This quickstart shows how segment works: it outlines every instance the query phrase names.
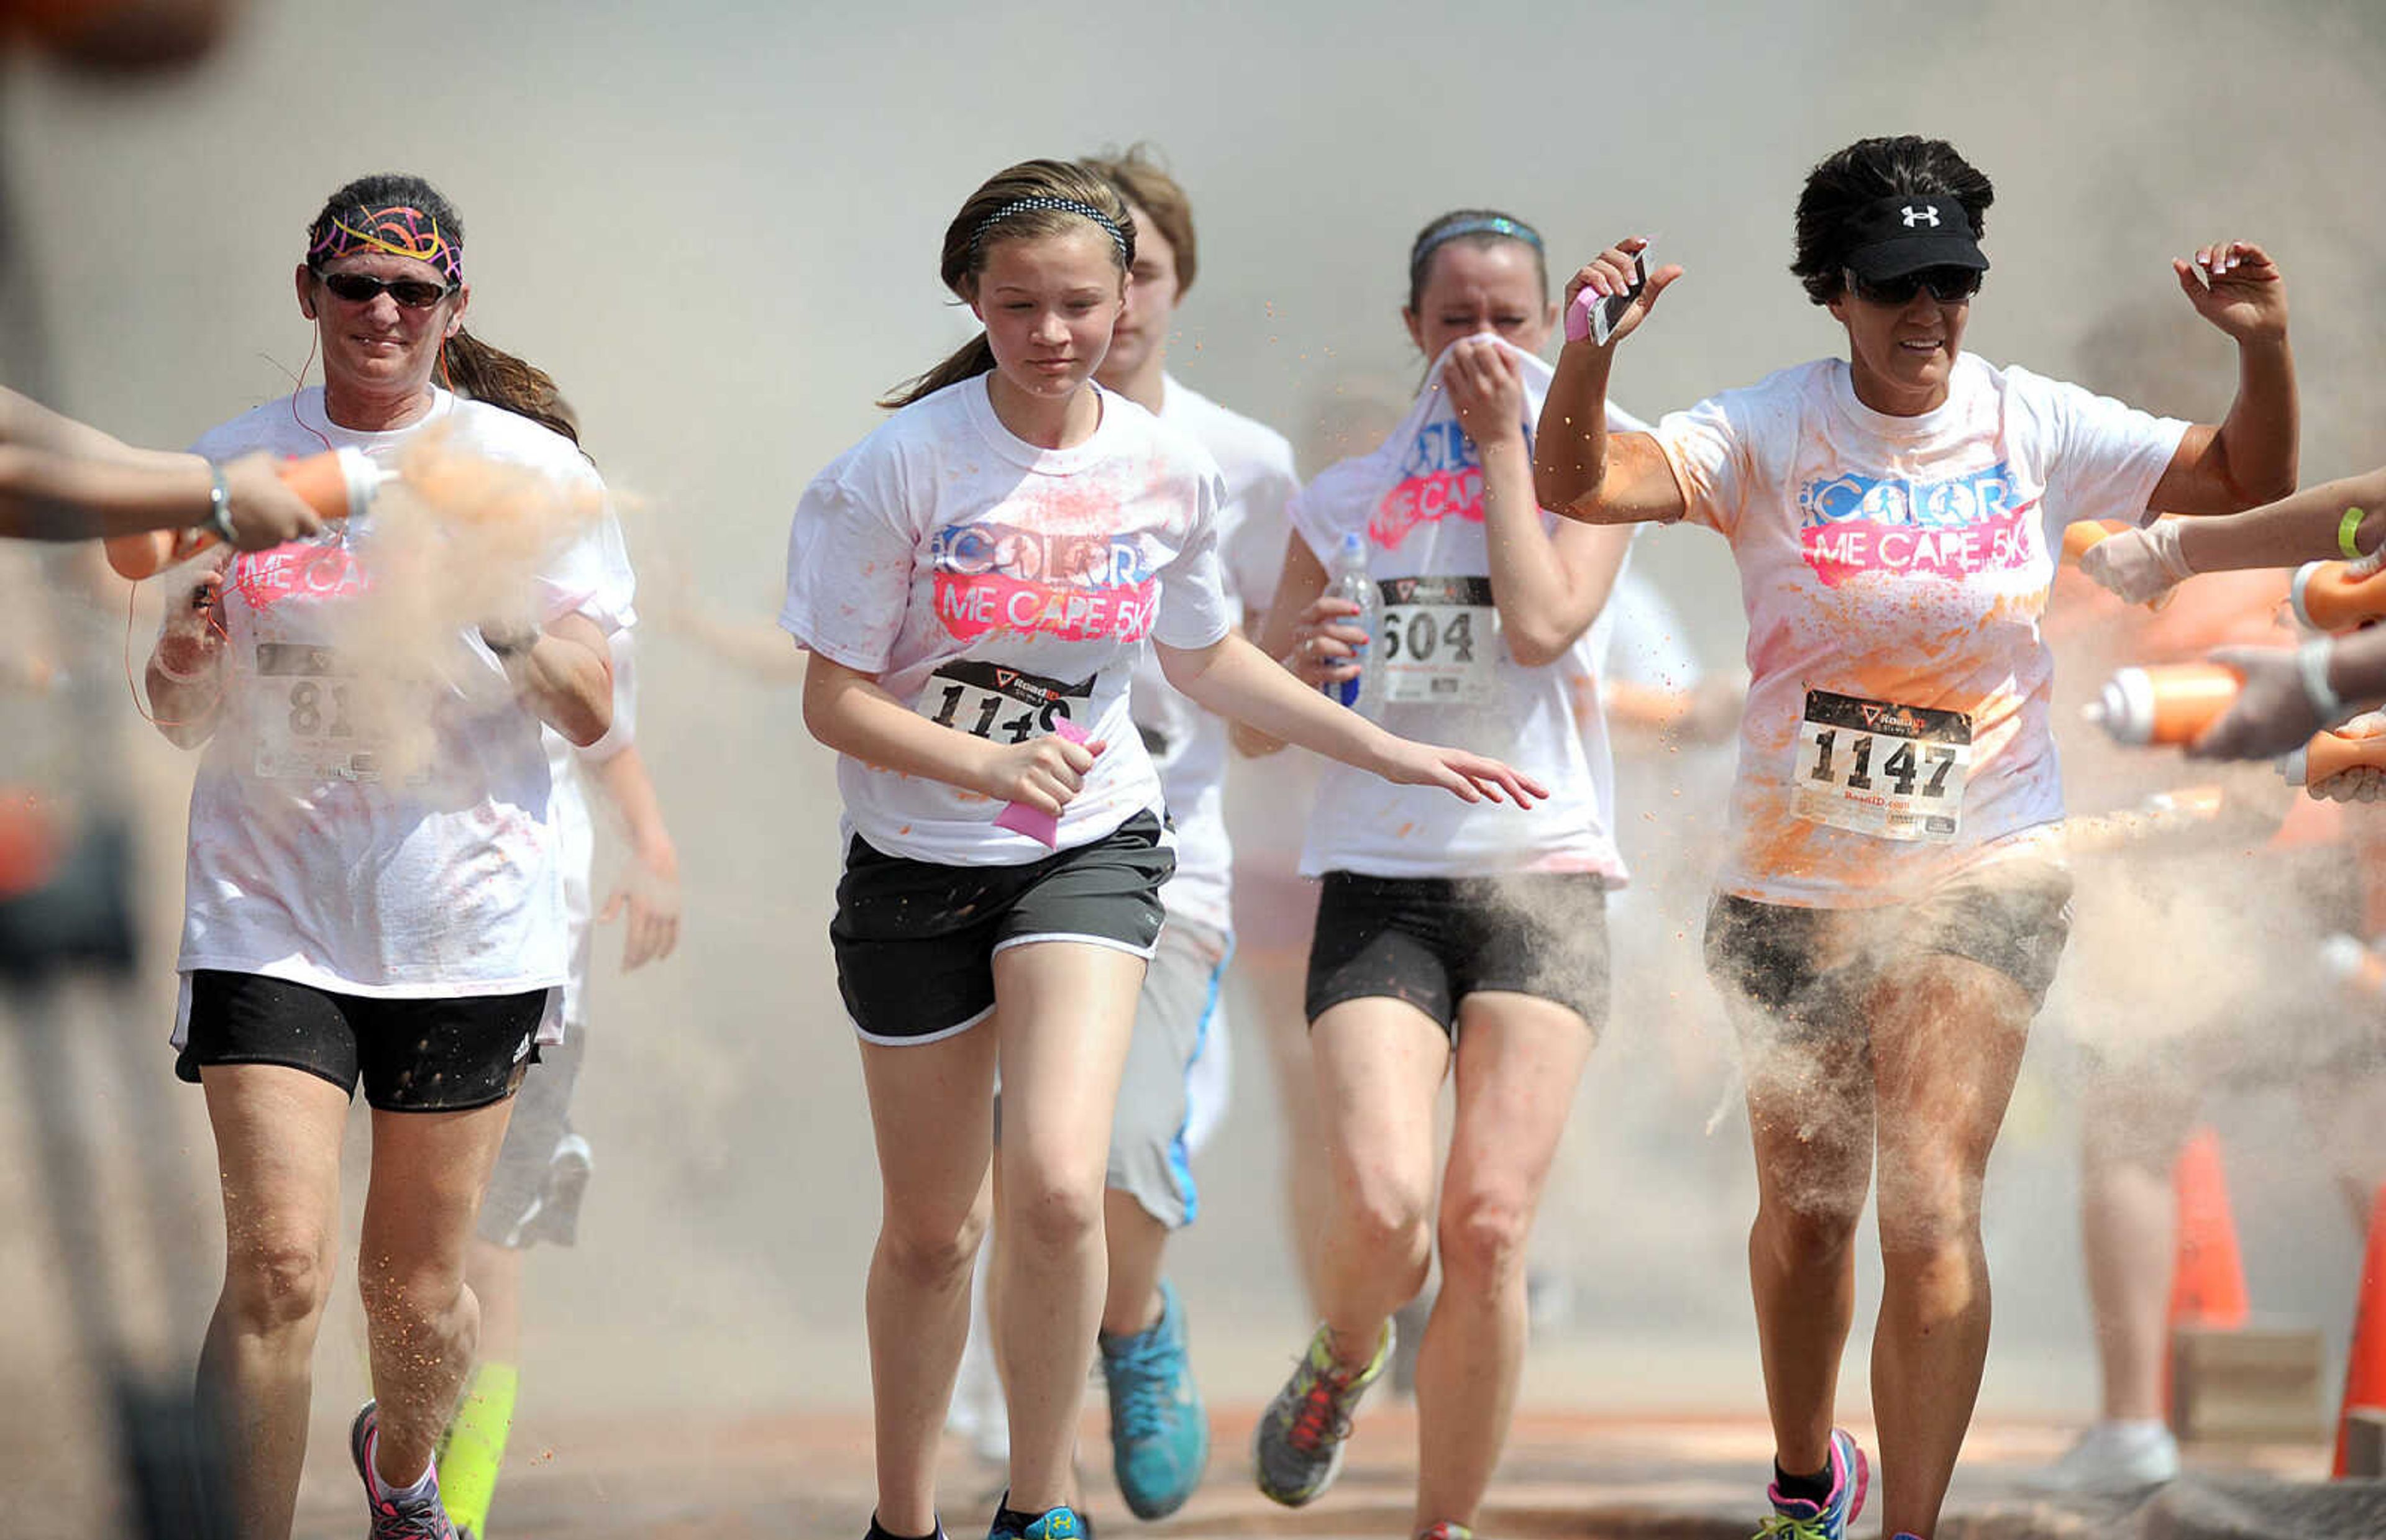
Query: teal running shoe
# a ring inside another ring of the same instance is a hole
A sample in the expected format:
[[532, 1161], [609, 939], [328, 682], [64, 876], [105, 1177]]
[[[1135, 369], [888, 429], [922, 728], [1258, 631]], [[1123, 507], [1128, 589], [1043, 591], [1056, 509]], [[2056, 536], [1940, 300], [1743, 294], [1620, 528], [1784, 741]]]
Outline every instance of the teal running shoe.
[[1162, 1319], [1143, 1332], [1125, 1336], [1099, 1338], [1101, 1366], [1108, 1389], [1114, 1477], [1128, 1508], [1139, 1519], [1151, 1521], [1172, 1514], [1184, 1505], [1201, 1481], [1211, 1447], [1207, 1414], [1190, 1371], [1183, 1309], [1174, 1286], [1163, 1281], [1161, 1285]]
[[1763, 1521], [1752, 1540], [1842, 1540], [1864, 1508], [1870, 1475], [1865, 1456], [1852, 1435], [1836, 1428], [1830, 1435], [1828, 1470], [1833, 1479], [1830, 1494], [1822, 1505], [1802, 1498], [1784, 1498], [1776, 1484], [1767, 1489], [1776, 1512]]
[[988, 1540], [1091, 1540], [1095, 1533], [1091, 1521], [1072, 1508], [1055, 1507], [1035, 1517], [1008, 1508], [1007, 1492], [989, 1531]]
[[1294, 1373], [1266, 1409], [1254, 1435], [1255, 1478], [1261, 1493], [1287, 1507], [1303, 1506], [1324, 1493], [1339, 1473], [1355, 1409], [1368, 1388], [1382, 1376], [1392, 1357], [1397, 1332], [1388, 1319], [1373, 1358], [1363, 1368], [1352, 1371], [1337, 1364], [1331, 1350], [1331, 1330], [1322, 1323]]

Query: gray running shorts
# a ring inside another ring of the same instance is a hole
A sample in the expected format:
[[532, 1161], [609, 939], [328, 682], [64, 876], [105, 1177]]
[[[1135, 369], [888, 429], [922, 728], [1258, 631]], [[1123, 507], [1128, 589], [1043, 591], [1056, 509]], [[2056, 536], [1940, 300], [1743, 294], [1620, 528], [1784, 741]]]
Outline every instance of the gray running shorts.
[[1232, 939], [1211, 927], [1171, 915], [1162, 932], [1143, 983], [1114, 1118], [1106, 1173], [1106, 1187], [1130, 1194], [1149, 1215], [1172, 1230], [1192, 1223], [1199, 1208], [1187, 1138], [1191, 1068], [1220, 1020], [1220, 995]]

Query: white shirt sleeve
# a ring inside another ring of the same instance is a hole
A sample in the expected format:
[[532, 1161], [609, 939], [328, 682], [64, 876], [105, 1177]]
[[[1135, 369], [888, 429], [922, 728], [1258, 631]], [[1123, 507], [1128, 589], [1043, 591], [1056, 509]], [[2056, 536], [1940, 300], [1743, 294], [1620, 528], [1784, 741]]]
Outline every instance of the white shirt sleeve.
[[1252, 620], [1266, 614], [1281, 575], [1290, 528], [1287, 509], [1300, 487], [1287, 447], [1284, 447], [1279, 465], [1274, 457], [1242, 496], [1243, 515], [1223, 548], [1223, 557], [1233, 590]]
[[2016, 376], [2037, 419], [2050, 431], [2051, 456], [2045, 470], [2046, 499], [2061, 524], [2099, 517], [2145, 524], [2161, 511], [2149, 506], [2154, 490], [2173, 459], [2189, 424], [2182, 419], [2157, 417], [2110, 397], [2097, 395], [2080, 386], [2009, 369], [2008, 378]]
[[911, 530], [890, 510], [866, 506], [834, 468], [810, 484], [797, 509], [790, 531], [785, 599], [778, 622], [798, 644], [845, 667], [872, 674], [887, 670], [910, 599], [917, 541]]
[[1713, 528], [1732, 538], [1754, 482], [1752, 459], [1744, 423], [1735, 407], [1736, 392], [1708, 398], [1687, 409], [1666, 414], [1654, 430], [1654, 437], [1671, 465], [1685, 498], [1687, 520]]
[[1199, 504], [1191, 535], [1171, 561], [1161, 570], [1162, 590], [1151, 638], [1163, 645], [1189, 650], [1207, 647], [1223, 639], [1232, 627], [1232, 608], [1224, 593], [1217, 537], [1217, 511], [1224, 495], [1223, 480], [1212, 470], [1198, 479]]

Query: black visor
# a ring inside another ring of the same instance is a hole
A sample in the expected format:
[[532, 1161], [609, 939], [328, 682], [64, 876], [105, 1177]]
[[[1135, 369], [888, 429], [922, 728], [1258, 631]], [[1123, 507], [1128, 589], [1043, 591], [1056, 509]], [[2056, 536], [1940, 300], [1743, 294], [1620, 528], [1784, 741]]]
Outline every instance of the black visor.
[[1878, 199], [1860, 209], [1846, 224], [1851, 245], [1842, 264], [1865, 280], [1882, 281], [1933, 267], [1959, 267], [1984, 272], [1991, 266], [1973, 237], [1968, 213], [1959, 202], [1945, 194], [1897, 194]]

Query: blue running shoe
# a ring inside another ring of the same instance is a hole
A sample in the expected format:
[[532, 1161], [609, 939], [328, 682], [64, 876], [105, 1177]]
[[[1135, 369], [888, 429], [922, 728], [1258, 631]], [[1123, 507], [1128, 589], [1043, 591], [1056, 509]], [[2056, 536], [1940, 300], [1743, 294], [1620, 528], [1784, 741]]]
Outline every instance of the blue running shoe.
[[1090, 1521], [1070, 1507], [1057, 1507], [1033, 1517], [1009, 1508], [1007, 1491], [988, 1534], [988, 1540], [1092, 1540], [1095, 1532]]
[[427, 1496], [409, 1503], [381, 1496], [370, 1467], [378, 1428], [377, 1401], [368, 1400], [356, 1418], [351, 1428], [351, 1456], [367, 1493], [370, 1520], [368, 1540], [459, 1540], [458, 1533], [440, 1502], [434, 1480]]
[[1179, 1509], [1198, 1486], [1205, 1471], [1211, 1443], [1205, 1408], [1191, 1376], [1182, 1306], [1173, 1285], [1161, 1283], [1162, 1319], [1140, 1333], [1099, 1337], [1101, 1365], [1108, 1389], [1114, 1477], [1128, 1508], [1139, 1519], [1154, 1521]]
[[1828, 1471], [1833, 1480], [1829, 1496], [1820, 1505], [1802, 1498], [1784, 1498], [1776, 1484], [1767, 1489], [1776, 1512], [1763, 1521], [1752, 1540], [1842, 1540], [1863, 1509], [1870, 1477], [1865, 1456], [1852, 1435], [1835, 1428], [1830, 1436]]

